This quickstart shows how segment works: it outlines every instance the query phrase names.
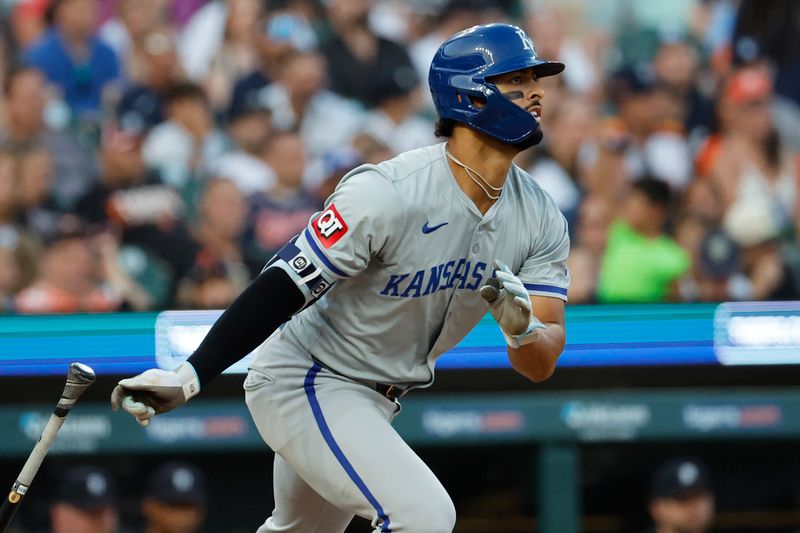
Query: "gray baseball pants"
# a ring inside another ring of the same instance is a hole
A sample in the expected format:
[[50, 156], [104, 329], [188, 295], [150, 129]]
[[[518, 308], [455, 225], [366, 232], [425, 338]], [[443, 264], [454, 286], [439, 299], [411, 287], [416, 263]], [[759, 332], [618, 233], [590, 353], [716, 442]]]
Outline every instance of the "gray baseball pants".
[[437, 478], [390, 425], [399, 408], [398, 404], [365, 385], [336, 374], [322, 367], [300, 348], [279, 334], [275, 334], [261, 346], [244, 383], [246, 402], [262, 438], [276, 454], [274, 461], [274, 483], [275, 507], [270, 517], [258, 528], [257, 533], [342, 533], [355, 514], [370, 520], [376, 533], [451, 533], [455, 523], [455, 509], [449, 496]]

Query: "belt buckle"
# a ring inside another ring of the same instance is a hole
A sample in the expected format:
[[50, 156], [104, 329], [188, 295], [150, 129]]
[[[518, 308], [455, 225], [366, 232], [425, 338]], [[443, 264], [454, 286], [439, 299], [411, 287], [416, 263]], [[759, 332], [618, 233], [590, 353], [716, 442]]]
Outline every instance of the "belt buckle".
[[389, 385], [387, 389], [385, 390], [384, 395], [388, 398], [393, 400], [397, 399], [397, 396], [393, 396], [393, 392], [397, 387], [394, 385]]

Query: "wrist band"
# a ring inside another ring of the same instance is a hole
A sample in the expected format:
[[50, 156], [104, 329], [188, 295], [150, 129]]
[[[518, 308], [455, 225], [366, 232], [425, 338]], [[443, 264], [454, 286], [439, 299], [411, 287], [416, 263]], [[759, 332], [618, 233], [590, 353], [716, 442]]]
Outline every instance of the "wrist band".
[[186, 401], [200, 393], [200, 383], [194, 368], [189, 362], [184, 362], [175, 370], [183, 391], [184, 397]]

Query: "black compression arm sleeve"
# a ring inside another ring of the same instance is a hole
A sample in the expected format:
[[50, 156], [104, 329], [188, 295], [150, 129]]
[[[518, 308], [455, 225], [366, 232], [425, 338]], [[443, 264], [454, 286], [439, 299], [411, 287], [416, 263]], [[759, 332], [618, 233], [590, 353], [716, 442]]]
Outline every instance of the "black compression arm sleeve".
[[280, 326], [304, 305], [304, 296], [286, 272], [278, 268], [267, 268], [243, 291], [214, 324], [198, 348], [188, 359], [195, 369], [202, 387], [227, 368], [254, 350]]

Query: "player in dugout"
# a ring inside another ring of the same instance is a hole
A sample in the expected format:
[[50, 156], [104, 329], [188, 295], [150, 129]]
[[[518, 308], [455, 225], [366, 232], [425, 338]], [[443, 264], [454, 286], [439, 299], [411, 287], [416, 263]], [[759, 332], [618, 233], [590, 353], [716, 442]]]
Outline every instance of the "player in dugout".
[[437, 51], [429, 70], [429, 84], [439, 117], [436, 133], [447, 142], [406, 152], [376, 165], [363, 165], [348, 173], [302, 233], [286, 244], [216, 322], [193, 355], [174, 371], [153, 369], [119, 382], [112, 395], [112, 407], [126, 410], [145, 426], [153, 416], [183, 405], [226, 368], [257, 348], [244, 384], [246, 402], [263, 439], [275, 451], [274, 468], [275, 508], [257, 532], [343, 532], [355, 514], [370, 520], [375, 532], [452, 532], [456, 518], [453, 502], [439, 480], [390, 425], [400, 409], [399, 399], [410, 390], [432, 385], [436, 358], [457, 345], [489, 310], [504, 334], [510, 363], [517, 372], [537, 383], [551, 376], [565, 344], [564, 307], [570, 278], [565, 265], [569, 249], [567, 223], [550, 197], [513, 160], [518, 153], [542, 140], [540, 120], [545, 92], [538, 80], [562, 72], [564, 64], [539, 59], [529, 36], [511, 24], [488, 24], [469, 28], [450, 37]]

